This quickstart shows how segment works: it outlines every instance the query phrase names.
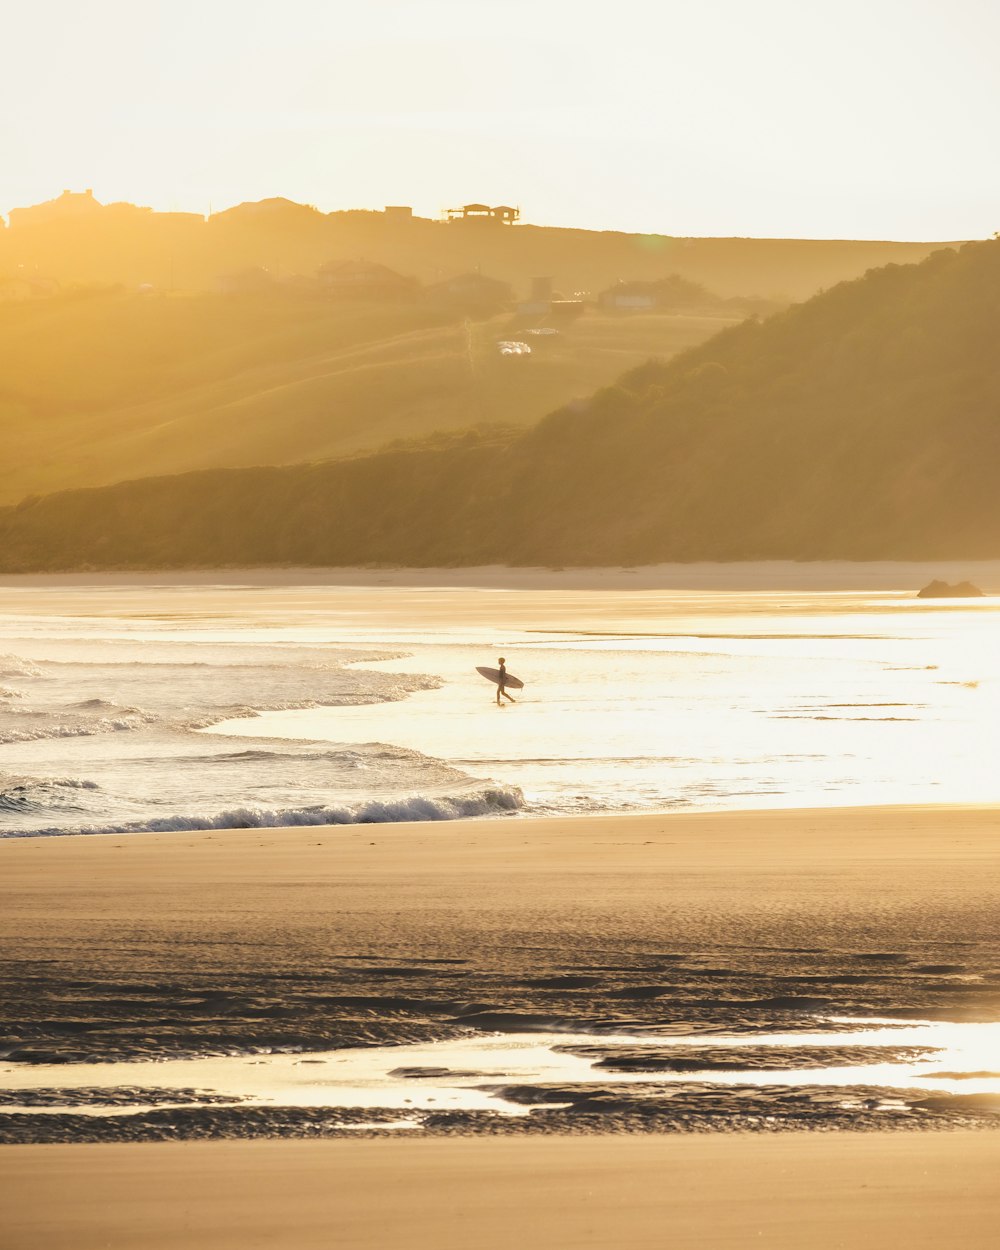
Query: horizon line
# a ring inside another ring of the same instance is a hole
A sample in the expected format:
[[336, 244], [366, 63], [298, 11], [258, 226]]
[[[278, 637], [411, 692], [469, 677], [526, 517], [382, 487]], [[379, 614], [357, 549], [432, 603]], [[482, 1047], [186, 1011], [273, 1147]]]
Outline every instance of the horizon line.
[[[953, 245], [985, 240], [993, 236], [987, 234], [980, 237], [958, 236], [935, 238], [801, 234], [678, 233], [607, 226], [582, 226], [546, 221], [522, 221], [498, 227], [507, 230], [529, 228], [573, 231], [598, 234], [620, 234], [639, 237], [685, 240], [734, 240], [768, 242], [867, 243], [930, 244]], [[437, 216], [426, 216], [413, 207], [398, 200], [393, 204], [380, 207], [356, 206], [327, 209], [312, 203], [294, 200], [282, 195], [270, 195], [254, 200], [242, 200], [215, 210], [209, 200], [209, 211], [202, 213], [197, 210], [141, 204], [131, 200], [100, 200], [93, 194], [93, 187], [81, 191], [64, 190], [59, 194], [32, 204], [21, 204], [0, 210], [0, 229], [11, 230], [9, 219], [11, 213], [56, 202], [65, 194], [90, 195], [101, 208], [119, 204], [165, 216], [175, 214], [199, 217], [205, 222], [241, 207], [266, 203], [270, 201], [283, 201], [296, 207], [311, 209], [325, 217], [341, 214], [360, 213], [384, 216], [387, 207], [403, 207], [411, 209], [414, 219], [435, 224], [451, 224], [442, 216], [448, 209], [441, 209]]]

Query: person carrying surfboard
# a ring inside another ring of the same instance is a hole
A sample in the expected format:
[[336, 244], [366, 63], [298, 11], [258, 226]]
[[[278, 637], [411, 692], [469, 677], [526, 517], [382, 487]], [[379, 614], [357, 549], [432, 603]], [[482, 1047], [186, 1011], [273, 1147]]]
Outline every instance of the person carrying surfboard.
[[501, 695], [510, 702], [516, 702], [507, 692], [507, 688], [522, 690], [525, 682], [506, 671], [505, 660], [501, 657], [499, 661], [499, 668], [493, 668], [486, 666], [476, 666], [476, 671], [483, 677], [497, 686], [496, 702], [498, 706], [505, 706], [501, 701]]
[[502, 706], [501, 701], [501, 695], [512, 703], [517, 702], [506, 691], [505, 687], [506, 677], [505, 659], [501, 656], [498, 661], [498, 668], [499, 676], [497, 682], [497, 691], [496, 702], [498, 706]]

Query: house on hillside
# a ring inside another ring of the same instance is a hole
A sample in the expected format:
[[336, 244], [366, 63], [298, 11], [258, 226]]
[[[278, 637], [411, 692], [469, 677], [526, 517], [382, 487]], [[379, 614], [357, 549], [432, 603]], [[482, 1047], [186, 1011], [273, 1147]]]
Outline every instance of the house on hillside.
[[445, 214], [448, 221], [479, 221], [510, 225], [516, 223], [520, 217], [520, 209], [515, 207], [503, 205], [497, 206], [491, 206], [479, 203], [474, 203], [455, 208], [445, 210]]
[[415, 279], [402, 275], [381, 264], [364, 260], [353, 260], [341, 262], [331, 262], [321, 267], [317, 272], [317, 283], [322, 292], [335, 298], [379, 302], [405, 301], [415, 298], [419, 290], [419, 285]]
[[716, 298], [701, 285], [674, 274], [655, 281], [620, 281], [597, 294], [598, 305], [605, 310], [632, 311], [667, 311], [686, 310], [709, 306], [717, 302]]
[[34, 206], [11, 209], [8, 215], [10, 228], [17, 228], [90, 216], [101, 211], [104, 206], [94, 198], [92, 189], [77, 193], [66, 189], [59, 197]]
[[511, 286], [503, 281], [485, 276], [477, 272], [470, 272], [453, 277], [427, 287], [425, 293], [428, 303], [475, 316], [489, 316], [501, 311], [512, 302], [513, 294]]
[[647, 282], [628, 282], [620, 281], [613, 286], [598, 293], [598, 306], [605, 310], [617, 310], [642, 311], [655, 309], [658, 305], [657, 297], [652, 288], [652, 284]]

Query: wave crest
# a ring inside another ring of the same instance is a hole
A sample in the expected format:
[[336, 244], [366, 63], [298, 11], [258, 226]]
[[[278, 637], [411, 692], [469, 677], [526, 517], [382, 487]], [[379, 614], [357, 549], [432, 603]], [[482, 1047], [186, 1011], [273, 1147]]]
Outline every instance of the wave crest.
[[[153, 722], [155, 718], [146, 714], [136, 714], [84, 722], [69, 723], [59, 722], [20, 729], [10, 728], [0, 730], [0, 745], [64, 738], [89, 737], [112, 733], [131, 732], [141, 729]], [[25, 713], [25, 717], [33, 717], [37, 714]]]
[[100, 789], [97, 783], [86, 779], [66, 778], [43, 778], [5, 777], [0, 780], [0, 812], [15, 812], [23, 814], [54, 808], [72, 809], [77, 806], [73, 799], [74, 792]]
[[51, 828], [26, 831], [5, 835], [15, 837], [104, 834], [321, 826], [438, 821], [512, 814], [524, 809], [527, 802], [518, 787], [494, 786], [462, 794], [442, 796], [415, 795], [398, 799], [369, 799], [355, 805], [306, 807], [272, 810], [246, 807], [228, 810], [212, 816], [171, 815], [109, 826], [63, 829]]
[[8, 679], [29, 677], [33, 678], [41, 676], [41, 669], [32, 662], [12, 654], [0, 654], [0, 678]]

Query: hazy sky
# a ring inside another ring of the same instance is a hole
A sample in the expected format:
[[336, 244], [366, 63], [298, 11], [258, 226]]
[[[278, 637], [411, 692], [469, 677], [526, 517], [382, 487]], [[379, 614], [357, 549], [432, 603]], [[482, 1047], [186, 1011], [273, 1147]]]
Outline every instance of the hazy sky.
[[411, 204], [424, 216], [469, 200], [519, 204], [530, 222], [693, 235], [807, 236], [946, 240], [989, 235], [1000, 228], [999, 0], [612, 0], [246, 0], [35, 0], [5, 7], [0, 85], [0, 211], [49, 198], [63, 189], [93, 187], [97, 197], [202, 211], [277, 194], [329, 209]]

